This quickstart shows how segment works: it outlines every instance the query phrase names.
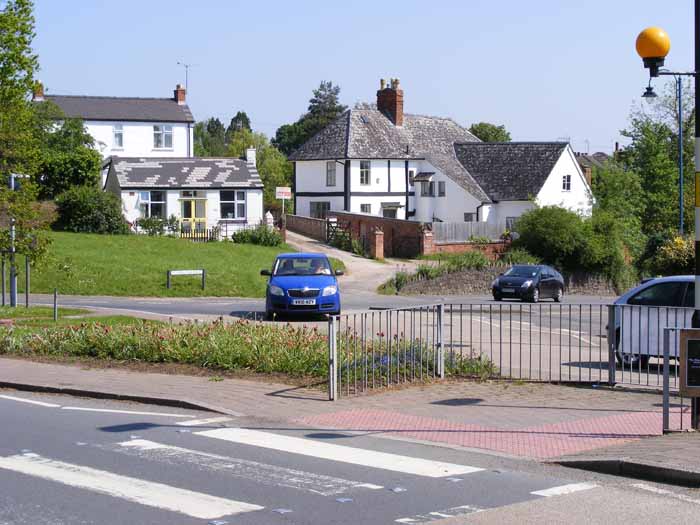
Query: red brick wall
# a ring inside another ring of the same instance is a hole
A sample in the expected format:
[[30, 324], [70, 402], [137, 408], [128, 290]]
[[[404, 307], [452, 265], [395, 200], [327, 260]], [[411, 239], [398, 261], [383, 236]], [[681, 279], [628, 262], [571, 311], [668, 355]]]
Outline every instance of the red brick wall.
[[484, 245], [480, 245], [472, 243], [433, 243], [433, 253], [439, 253], [454, 254], [465, 253], [471, 251], [482, 251], [488, 258], [496, 260], [508, 249], [509, 244], [504, 242], [495, 242]]
[[384, 235], [384, 257], [414, 257], [420, 254], [420, 248], [423, 223], [398, 219], [392, 219], [353, 213], [331, 211], [328, 216], [335, 216], [340, 223], [349, 226], [353, 239], [370, 239], [371, 233], [377, 227], [381, 229]]
[[287, 214], [286, 216], [286, 229], [312, 238], [326, 243], [326, 220]]

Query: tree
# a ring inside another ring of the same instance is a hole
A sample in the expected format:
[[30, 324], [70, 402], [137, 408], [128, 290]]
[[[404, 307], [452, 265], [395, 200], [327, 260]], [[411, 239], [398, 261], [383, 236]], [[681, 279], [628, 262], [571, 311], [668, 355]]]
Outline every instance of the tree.
[[34, 178], [39, 187], [39, 197], [43, 199], [51, 199], [73, 186], [79, 186], [88, 185], [97, 187], [99, 183], [102, 160], [101, 156], [93, 147], [94, 142], [92, 136], [88, 134], [80, 119], [65, 119], [57, 130], [44, 133], [40, 165], [37, 173]]
[[511, 142], [511, 135], [506, 129], [504, 125], [497, 125], [486, 122], [480, 122], [471, 125], [468, 131], [484, 142]]
[[58, 209], [58, 218], [54, 225], [55, 229], [74, 232], [109, 234], [124, 234], [129, 233], [129, 227], [122, 214], [121, 201], [118, 197], [111, 193], [105, 192], [96, 187], [88, 186], [75, 186], [58, 196], [55, 201]]
[[229, 144], [229, 138], [234, 132], [239, 131], [243, 129], [252, 130], [250, 120], [245, 111], [238, 111], [235, 116], [231, 120], [229, 126], [226, 131], [226, 143]]
[[313, 91], [307, 110], [295, 123], [283, 125], [278, 129], [271, 143], [287, 156], [301, 146], [310, 138], [340, 116], [348, 107], [339, 103], [340, 87], [329, 81], [321, 81], [319, 87]]
[[0, 176], [6, 181], [11, 172], [29, 174], [34, 172], [39, 152], [39, 146], [34, 135], [33, 110], [29, 98], [34, 86], [34, 75], [38, 67], [38, 59], [32, 50], [35, 23], [33, 15], [33, 3], [29, 0], [7, 0], [0, 12]]

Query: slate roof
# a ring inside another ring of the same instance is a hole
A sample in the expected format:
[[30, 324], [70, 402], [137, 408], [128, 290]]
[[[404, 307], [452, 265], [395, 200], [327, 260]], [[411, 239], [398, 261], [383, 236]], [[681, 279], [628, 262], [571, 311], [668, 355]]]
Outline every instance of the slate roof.
[[403, 126], [398, 127], [387, 117], [375, 108], [349, 109], [333, 122], [310, 139], [288, 158], [293, 161], [344, 159], [425, 159], [481, 201], [489, 203], [489, 197], [460, 162], [456, 158], [453, 146], [455, 142], [478, 142], [478, 139], [451, 119], [445, 118], [405, 114]]
[[569, 144], [565, 142], [519, 142], [497, 143], [469, 142], [454, 145], [456, 156], [466, 169], [493, 201], [510, 200], [529, 200], [537, 195], [558, 160]]
[[119, 188], [166, 188], [201, 189], [250, 188], [262, 188], [263, 184], [254, 165], [247, 164], [245, 160], [233, 158], [140, 158], [110, 157], [105, 164], [109, 164], [106, 186], [115, 187], [114, 181], [116, 180]]
[[602, 168], [606, 162], [612, 160], [611, 156], [605, 153], [601, 152], [597, 152], [592, 154], [588, 154], [576, 152], [575, 155], [577, 161], [578, 161], [582, 168]]
[[194, 119], [188, 105], [180, 105], [172, 98], [145, 98], [123, 97], [81, 96], [47, 95], [44, 98], [53, 102], [60, 108], [67, 117], [87, 120], [110, 121], [138, 121], [180, 123], [193, 123]]

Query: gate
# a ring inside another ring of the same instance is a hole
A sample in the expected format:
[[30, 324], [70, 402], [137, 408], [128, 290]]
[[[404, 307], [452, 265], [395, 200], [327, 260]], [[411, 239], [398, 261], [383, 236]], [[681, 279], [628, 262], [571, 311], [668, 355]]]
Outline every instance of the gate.
[[350, 228], [348, 223], [343, 223], [340, 221], [328, 221], [327, 223], [326, 233], [327, 239], [326, 238], [327, 244], [341, 248], [349, 251], [351, 246], [351, 235]]

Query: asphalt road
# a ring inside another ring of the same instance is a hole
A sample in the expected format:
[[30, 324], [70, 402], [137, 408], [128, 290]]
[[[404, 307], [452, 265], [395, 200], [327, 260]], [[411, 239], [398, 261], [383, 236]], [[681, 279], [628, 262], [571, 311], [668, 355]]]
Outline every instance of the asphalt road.
[[[0, 417], [4, 423], [0, 439], [0, 524], [69, 525], [78, 524], [123, 525], [139, 523], [160, 524], [360, 524], [449, 522], [462, 524], [478, 514], [496, 513], [491, 523], [503, 523], [511, 508], [536, 509], [537, 505], [551, 506], [551, 499], [580, 494], [585, 503], [585, 492], [597, 490], [597, 499], [604, 498], [610, 486], [627, 501], [636, 495], [628, 480], [473, 452], [374, 437], [367, 435], [304, 428], [247, 417], [223, 417], [210, 413], [153, 406], [0, 390]], [[672, 512], [684, 503], [672, 497], [658, 498], [656, 511]], [[610, 520], [621, 507], [608, 499]]]

